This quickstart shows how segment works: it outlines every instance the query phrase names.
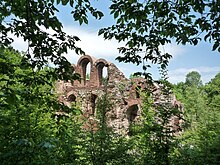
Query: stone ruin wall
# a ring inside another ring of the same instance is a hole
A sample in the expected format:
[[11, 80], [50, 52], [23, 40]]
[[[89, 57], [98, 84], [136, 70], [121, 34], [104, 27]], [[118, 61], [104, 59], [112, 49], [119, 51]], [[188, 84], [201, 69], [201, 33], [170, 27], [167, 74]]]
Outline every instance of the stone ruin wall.
[[[70, 106], [72, 102], [76, 102], [80, 104], [82, 112], [85, 114], [90, 114], [95, 116], [96, 112], [96, 105], [98, 98], [102, 97], [105, 91], [107, 92], [110, 101], [113, 106], [112, 110], [107, 113], [108, 125], [112, 127], [114, 131], [115, 131], [121, 134], [127, 134], [129, 131], [129, 124], [139, 119], [141, 112], [141, 105], [142, 101], [138, 92], [138, 90], [143, 90], [150, 88], [153, 93], [154, 102], [156, 103], [160, 102], [161, 98], [160, 86], [155, 82], [153, 86], [146, 83], [146, 80], [142, 78], [127, 79], [124, 75], [113, 63], [109, 62], [104, 59], [97, 59], [91, 56], [85, 55], [78, 60], [77, 65], [73, 65], [75, 72], [81, 74], [81, 81], [76, 80], [72, 82], [57, 81], [57, 91], [59, 95], [59, 100], [68, 106]], [[182, 106], [176, 99], [173, 94], [168, 101], [174, 106]], [[103, 75], [103, 69], [105, 66], [107, 69], [107, 79], [108, 83], [105, 86], [102, 79]], [[86, 79], [89, 70], [86, 66], [90, 63], [91, 68], [90, 69], [90, 80]], [[179, 122], [179, 118], [172, 121], [175, 124]]]

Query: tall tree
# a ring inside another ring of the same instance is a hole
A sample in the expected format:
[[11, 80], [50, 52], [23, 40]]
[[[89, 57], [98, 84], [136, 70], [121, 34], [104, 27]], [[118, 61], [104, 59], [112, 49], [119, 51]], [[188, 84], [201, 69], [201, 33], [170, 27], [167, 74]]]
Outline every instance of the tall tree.
[[[173, 159], [173, 164], [216, 164], [216, 165], [220, 163], [220, 154], [219, 146], [220, 142], [219, 135], [220, 135], [219, 128], [220, 128], [219, 121], [220, 114], [219, 103], [219, 74], [207, 84], [201, 87], [201, 86], [192, 85], [181, 83], [181, 85], [175, 85], [175, 92], [178, 92], [179, 99], [184, 103], [185, 122], [187, 126], [182, 134], [179, 138], [179, 145], [175, 151]], [[177, 89], [180, 88], [180, 90]]]
[[141, 111], [141, 120], [135, 124], [131, 128], [133, 131], [133, 136], [130, 137], [134, 140], [134, 156], [137, 157], [135, 164], [147, 164], [154, 165], [156, 164], [167, 165], [171, 164], [170, 156], [174, 147], [177, 144], [175, 140], [175, 133], [181, 130], [173, 128], [176, 127], [170, 123], [173, 117], [181, 116], [181, 112], [168, 101], [171, 96], [170, 89], [166, 83], [167, 82], [163, 82], [163, 87], [160, 88], [161, 91], [160, 96], [160, 101], [154, 102], [155, 100], [150, 91], [145, 91], [141, 93], [142, 99], [143, 99], [143, 103]]
[[185, 84], [189, 86], [193, 86], [198, 87], [202, 85], [201, 75], [196, 71], [193, 71], [191, 72], [186, 75], [186, 79]]
[[[52, 133], [51, 127], [46, 127], [47, 124], [51, 125], [53, 122], [51, 116], [53, 110], [50, 105], [53, 104], [51, 91], [52, 87], [44, 83], [47, 78], [50, 79], [45, 71], [37, 71], [33, 72], [28, 61], [17, 52], [9, 49], [1, 49], [0, 54], [0, 118], [0, 142], [1, 140], [0, 149], [0, 161], [4, 164], [24, 164], [35, 160], [41, 162], [41, 159], [47, 160], [44, 158], [48, 156], [48, 161], [51, 161], [50, 152], [45, 151], [48, 149], [48, 151], [52, 149], [51, 145], [44, 146], [51, 137]], [[39, 79], [35, 81], [31, 81], [34, 79]], [[35, 86], [37, 82], [39, 86]], [[38, 155], [40, 151], [42, 155]]]
[[[0, 128], [0, 160], [2, 164], [37, 164], [63, 164], [73, 162], [77, 162], [78, 155], [76, 146], [79, 145], [78, 140], [78, 134], [80, 134], [80, 124], [77, 120], [76, 112], [80, 111], [76, 107], [70, 108], [58, 103], [52, 84], [55, 80], [51, 74], [50, 75], [51, 68], [45, 68], [42, 70], [32, 70], [31, 64], [19, 53], [11, 49], [0, 49]], [[62, 115], [57, 115], [57, 110], [67, 111], [69, 115], [64, 115], [66, 113], [61, 113]]]
[[88, 123], [88, 127], [86, 132], [85, 132], [84, 136], [86, 136], [83, 145], [86, 151], [85, 153], [85, 157], [88, 158], [82, 163], [85, 164], [104, 165], [113, 164], [117, 165], [124, 164], [134, 164], [132, 163], [133, 157], [129, 154], [129, 150], [131, 145], [129, 143], [129, 139], [127, 139], [123, 136], [114, 132], [110, 126], [107, 124], [109, 124], [107, 116], [107, 113], [112, 110], [112, 104], [106, 89], [105, 88], [104, 94], [97, 100], [95, 116], [94, 115], [90, 115], [86, 121]]

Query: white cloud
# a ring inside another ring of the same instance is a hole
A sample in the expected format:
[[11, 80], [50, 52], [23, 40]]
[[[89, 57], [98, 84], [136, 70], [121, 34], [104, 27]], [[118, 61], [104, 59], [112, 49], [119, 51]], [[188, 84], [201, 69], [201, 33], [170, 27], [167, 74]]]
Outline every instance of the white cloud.
[[[76, 45], [84, 50], [86, 54], [91, 55], [98, 58], [106, 58], [107, 60], [111, 58], [111, 59], [116, 58], [119, 54], [118, 50], [117, 48], [124, 45], [124, 43], [123, 42], [119, 43], [115, 40], [114, 39], [110, 40], [104, 40], [102, 36], [98, 36], [97, 31], [99, 30], [95, 29], [91, 29], [83, 27], [69, 26], [65, 26], [64, 29], [65, 32], [70, 35], [74, 35], [79, 37], [81, 41], [76, 42]], [[163, 53], [167, 52], [173, 55], [174, 58], [184, 54], [184, 48], [180, 46], [173, 44], [168, 44], [160, 48]], [[26, 51], [27, 49], [27, 43], [24, 42], [22, 38], [13, 37], [14, 39], [13, 47], [19, 50], [20, 51]], [[75, 63], [79, 57], [79, 56], [76, 55], [74, 51], [69, 50], [67, 55], [65, 55], [70, 62], [74, 62]], [[53, 31], [50, 29], [45, 29], [42, 27], [43, 30], [48, 32], [53, 35]]]
[[171, 59], [174, 59], [180, 56], [185, 54], [185, 50], [183, 46], [178, 45], [174, 44], [167, 44], [163, 46], [160, 46], [160, 51], [161, 49], [162, 53], [168, 53], [172, 55], [174, 57]]
[[194, 71], [196, 71], [200, 73], [201, 74], [201, 78], [203, 82], [203, 83], [207, 83], [209, 81], [213, 78], [214, 78], [214, 76], [220, 72], [220, 67], [216, 66], [218, 67], [212, 67], [200, 66], [202, 67], [190, 68], [180, 68], [173, 70], [171, 70], [168, 72], [169, 76], [169, 81], [173, 83], [182, 82], [180, 81], [184, 82], [185, 80], [185, 76], [186, 78], [187, 73]]
[[119, 55], [118, 50], [117, 48], [123, 45], [115, 40], [104, 40], [102, 36], [98, 36], [97, 31], [95, 30], [86, 30], [84, 29], [71, 26], [68, 27], [65, 27], [64, 30], [68, 34], [75, 35], [79, 37], [81, 41], [77, 42], [76, 45], [84, 50], [86, 54], [99, 58], [110, 58], [114, 57], [115, 58]]
[[[86, 54], [93, 56], [97, 58], [104, 58], [108, 60], [111, 59], [115, 59], [118, 55], [119, 57], [118, 47], [124, 46], [125, 42], [117, 43], [119, 42], [113, 39], [111, 40], [105, 40], [102, 36], [98, 36], [98, 30], [96, 29], [92, 29], [73, 26], [67, 26], [63, 28], [65, 32], [70, 35], [74, 35], [79, 37], [81, 41], [77, 42], [76, 41], [76, 45], [84, 50]], [[169, 53], [173, 55], [173, 59], [185, 53], [185, 49], [181, 46], [174, 44], [168, 44], [160, 48], [163, 53]], [[69, 51], [67, 55], [66, 54], [67, 59], [71, 62], [76, 62], [79, 57], [78, 55], [77, 57], [74, 51]]]
[[[69, 35], [73, 35], [79, 37], [81, 41], [76, 42], [76, 45], [84, 50], [86, 54], [99, 58], [107, 58], [107, 59], [111, 58], [115, 58], [119, 55], [118, 51], [118, 47], [122, 46], [122, 43], [119, 43], [115, 40], [104, 40], [102, 36], [98, 36], [97, 31], [95, 30], [86, 29], [81, 27], [69, 26], [65, 27], [64, 26], [64, 31]], [[25, 43], [21, 37], [17, 38], [17, 37], [10, 35], [14, 38], [14, 42], [12, 45], [14, 48], [19, 50], [20, 51], [26, 51], [27, 49], [27, 43]], [[67, 54], [65, 55], [70, 62], [74, 62], [75, 63], [79, 57], [80, 56], [76, 55], [75, 51], [69, 50]], [[43, 30], [49, 32], [47, 33], [53, 34], [53, 31], [49, 29], [50, 30], [46, 29], [48, 30], [42, 28]]]
[[14, 42], [12, 43], [12, 47], [20, 51], [27, 51], [28, 47], [27, 41], [26, 43], [23, 39], [24, 38], [14, 36], [11, 34], [9, 34], [9, 37], [13, 38]]
[[[119, 55], [117, 47], [123, 46], [124, 43], [119, 43], [115, 40], [104, 40], [102, 36], [98, 36], [97, 31], [97, 29], [86, 29], [85, 27], [65, 26], [64, 29], [65, 32], [70, 35], [74, 35], [79, 37], [81, 41], [77, 42], [76, 41], [76, 45], [80, 47], [84, 50], [86, 54], [99, 58], [105, 58], [105, 59], [113, 62], [120, 67], [122, 72], [127, 76], [134, 72], [141, 71], [142, 71], [141, 67], [134, 67], [136, 66], [132, 64], [126, 65], [122, 65], [117, 62], [112, 60], [113, 59], [114, 59]], [[210, 68], [200, 67], [199, 70], [195, 70], [198, 69], [199, 68], [193, 68], [189, 69], [181, 68], [174, 71], [170, 71], [170, 80], [171, 82], [175, 82], [184, 81], [185, 79], [185, 75], [189, 72], [193, 70], [194, 70], [201, 72], [201, 70], [204, 72], [212, 72], [213, 69], [216, 71], [217, 69], [219, 72], [218, 68]], [[163, 53], [166, 52], [172, 54], [174, 59], [184, 54], [185, 53], [185, 49], [181, 46], [180, 46], [173, 44], [168, 44], [160, 48]], [[13, 37], [14, 39], [13, 47], [19, 50], [20, 51], [26, 51], [27, 49], [27, 43], [24, 42], [22, 38]], [[70, 62], [76, 64], [78, 59], [80, 58], [80, 56], [76, 54], [74, 50], [69, 50], [67, 54], [64, 55]], [[210, 78], [207, 73], [207, 75], [203, 77], [204, 81], [207, 82]], [[51, 30], [45, 30], [51, 34], [54, 32]]]

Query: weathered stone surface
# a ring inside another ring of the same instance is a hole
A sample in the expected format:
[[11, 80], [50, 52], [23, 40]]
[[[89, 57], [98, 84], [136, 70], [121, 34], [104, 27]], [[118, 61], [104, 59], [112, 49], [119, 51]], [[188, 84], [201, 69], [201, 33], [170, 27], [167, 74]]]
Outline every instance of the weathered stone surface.
[[[160, 86], [159, 84], [155, 83], [153, 85], [149, 85], [144, 78], [139, 78], [127, 79], [124, 75], [114, 64], [109, 62], [104, 59], [97, 59], [93, 57], [87, 55], [81, 57], [78, 61], [77, 65], [72, 65], [77, 73], [81, 74], [81, 82], [77, 80], [72, 83], [70, 82], [58, 81], [56, 89], [59, 95], [59, 101], [60, 101], [69, 106], [70, 106], [72, 102], [76, 102], [80, 104], [81, 107], [84, 114], [96, 115], [96, 109], [97, 99], [103, 96], [104, 92], [107, 91], [109, 99], [113, 106], [112, 110], [106, 114], [108, 121], [108, 125], [112, 127], [117, 133], [127, 134], [129, 130], [129, 125], [140, 117], [141, 111], [141, 105], [142, 101], [140, 96], [139, 91], [140, 90], [150, 89], [152, 91], [155, 105], [164, 102], [168, 102], [174, 106], [179, 107], [181, 111], [183, 109], [181, 103], [177, 101], [174, 95], [171, 95], [169, 100], [166, 100], [161, 93]], [[107, 76], [105, 81], [108, 81], [107, 85], [103, 80], [103, 68], [107, 66]], [[180, 122], [177, 117], [172, 120], [173, 124]], [[89, 70], [87, 67], [89, 62], [91, 67]], [[87, 74], [90, 74], [90, 79], [87, 79]]]

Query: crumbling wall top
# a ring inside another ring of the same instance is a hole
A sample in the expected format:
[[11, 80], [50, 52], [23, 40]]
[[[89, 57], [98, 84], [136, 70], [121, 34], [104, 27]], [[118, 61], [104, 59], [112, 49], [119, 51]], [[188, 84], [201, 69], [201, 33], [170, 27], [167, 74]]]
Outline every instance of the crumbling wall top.
[[[80, 74], [81, 76], [81, 82], [76, 82], [74, 83], [74, 87], [96, 87], [100, 87], [104, 85], [104, 81], [121, 81], [126, 79], [123, 73], [112, 63], [101, 58], [102, 59], [97, 59], [94, 57], [88, 55], [84, 55], [78, 60], [77, 65], [73, 68], [75, 68], [75, 72]], [[103, 71], [106, 66], [107, 71], [106, 76], [105, 78], [104, 75]], [[89, 68], [86, 66], [90, 64], [90, 68]]]

